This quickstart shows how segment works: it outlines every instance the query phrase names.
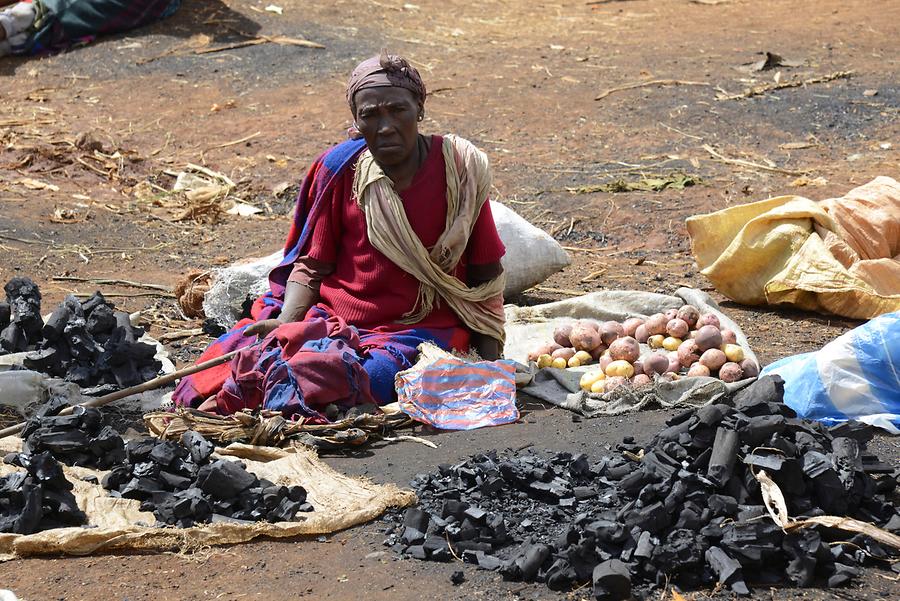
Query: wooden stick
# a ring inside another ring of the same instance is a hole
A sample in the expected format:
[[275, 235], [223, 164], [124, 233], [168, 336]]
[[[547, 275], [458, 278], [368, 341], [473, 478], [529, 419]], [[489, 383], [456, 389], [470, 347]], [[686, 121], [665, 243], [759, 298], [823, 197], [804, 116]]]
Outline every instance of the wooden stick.
[[50, 279], [56, 281], [75, 281], [84, 282], [101, 285], [120, 285], [128, 287], [143, 288], [168, 292], [172, 292], [172, 288], [161, 285], [144, 283], [127, 280], [99, 278], [84, 278], [73, 276], [55, 276]]
[[810, 170], [799, 171], [786, 169], [764, 165], [741, 159], [736, 159], [727, 157], [719, 153], [711, 145], [705, 144], [701, 147], [708, 152], [718, 161], [724, 163], [783, 174], [797, 176], [808, 174]]
[[838, 71], [833, 73], [804, 80], [794, 80], [777, 83], [767, 83], [749, 88], [743, 92], [736, 94], [717, 94], [716, 100], [735, 100], [742, 99], [764, 94], [772, 91], [789, 88], [798, 87], [803, 87], [813, 84], [829, 82], [837, 79], [848, 78], [854, 74], [854, 71]]
[[257, 137], [261, 135], [260, 131], [255, 132], [255, 133], [236, 140], [208, 147], [207, 150], [219, 149], [239, 144], [248, 141]]
[[623, 91], [644, 87], [653, 86], [666, 86], [677, 85], [700, 86], [709, 86], [710, 84], [703, 82], [699, 82], [669, 79], [659, 79], [642, 82], [637, 82], [609, 89], [598, 95], [594, 100], [601, 100], [613, 93]]
[[[100, 407], [129, 396], [160, 388], [178, 379], [222, 364], [233, 358], [240, 351], [251, 347], [246, 347], [231, 352], [214, 359], [163, 375], [138, 385], [127, 388], [99, 397], [89, 400], [74, 406], [66, 407], [58, 415], [67, 415], [73, 412], [75, 406], [92, 407]], [[0, 430], [0, 439], [18, 433], [24, 429], [25, 422]]]

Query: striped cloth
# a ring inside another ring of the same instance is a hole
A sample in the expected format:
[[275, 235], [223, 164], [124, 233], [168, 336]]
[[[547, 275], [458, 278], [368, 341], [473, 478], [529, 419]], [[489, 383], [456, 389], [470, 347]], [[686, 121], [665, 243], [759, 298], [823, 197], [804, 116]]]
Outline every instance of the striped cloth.
[[516, 406], [515, 368], [512, 362], [503, 360], [490, 362], [485, 361], [472, 363], [448, 355], [434, 360], [421, 360], [414, 368], [398, 373], [395, 381], [401, 410], [415, 420], [444, 430], [467, 430], [510, 423], [519, 420], [519, 412]]

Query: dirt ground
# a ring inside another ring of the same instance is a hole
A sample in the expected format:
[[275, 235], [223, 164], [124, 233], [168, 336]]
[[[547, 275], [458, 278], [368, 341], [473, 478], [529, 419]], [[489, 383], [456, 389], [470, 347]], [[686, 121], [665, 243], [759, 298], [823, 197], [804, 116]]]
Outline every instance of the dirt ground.
[[[740, 307], [715, 293], [693, 264], [683, 219], [692, 215], [781, 194], [800, 194], [816, 199], [838, 196], [878, 175], [898, 176], [900, 3], [826, 0], [652, 0], [531, 2], [512, 0], [476, 3], [453, 0], [278, 1], [280, 16], [256, 0], [185, 0], [178, 14], [164, 22], [50, 58], [2, 59], [0, 123], [0, 280], [27, 274], [41, 285], [47, 304], [98, 288], [127, 310], [143, 310], [152, 335], [170, 335], [173, 357], [189, 362], [208, 341], [205, 336], [177, 337], [200, 324], [181, 315], [169, 293], [142, 287], [86, 281], [105, 278], [173, 287], [183, 274], [275, 251], [288, 230], [291, 196], [312, 158], [343, 137], [351, 119], [343, 97], [346, 77], [355, 63], [384, 47], [413, 59], [431, 90], [423, 132], [462, 134], [488, 152], [495, 170], [494, 196], [550, 232], [573, 252], [573, 265], [514, 302], [531, 303], [561, 299], [575, 290], [630, 289], [669, 292], [686, 285], [708, 290], [741, 325], [762, 362], [814, 349], [858, 324], [853, 321], [787, 309]], [[377, 522], [322, 540], [258, 542], [191, 556], [109, 556], [16, 561], [0, 565], [0, 583], [27, 599], [344, 599], [364, 593], [371, 599], [581, 599], [587, 588], [564, 595], [464, 567], [467, 583], [451, 586], [449, 574], [460, 567], [398, 560], [383, 547]], [[490, 448], [582, 448], [596, 455], [626, 434], [647, 441], [667, 417], [664, 412], [578, 422], [567, 413], [534, 407], [521, 424], [482, 432], [441, 435], [434, 453], [415, 445], [394, 445], [327, 461], [345, 471], [403, 484], [419, 471]], [[236, 184], [234, 195], [263, 210], [253, 218], [229, 215], [166, 193], [189, 163], [225, 174]], [[900, 596], [900, 585], [871, 570], [855, 586], [842, 591], [757, 590], [759, 599], [888, 599]], [[681, 191], [573, 194], [575, 188], [680, 172], [701, 181]], [[717, 100], [761, 84], [834, 77], [847, 70], [845, 77], [745, 98]], [[767, 51], [801, 63], [758, 72], [743, 69]], [[242, 45], [261, 35], [317, 41], [322, 50], [275, 42]], [[888, 461], [900, 458], [898, 441], [880, 438], [875, 448]], [[658, 79], [680, 83], [616, 89]]]

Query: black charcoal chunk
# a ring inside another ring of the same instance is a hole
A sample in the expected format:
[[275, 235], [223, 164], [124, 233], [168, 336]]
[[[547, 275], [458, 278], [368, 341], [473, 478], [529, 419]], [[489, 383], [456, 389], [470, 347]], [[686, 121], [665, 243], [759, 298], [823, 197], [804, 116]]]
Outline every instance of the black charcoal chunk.
[[222, 459], [201, 467], [197, 480], [199, 487], [207, 494], [216, 499], [227, 499], [235, 496], [254, 485], [257, 480], [256, 476], [250, 473], [238, 462]]
[[599, 564], [594, 568], [592, 577], [594, 598], [600, 601], [620, 601], [628, 599], [631, 595], [631, 576], [627, 566], [619, 560], [612, 559]]

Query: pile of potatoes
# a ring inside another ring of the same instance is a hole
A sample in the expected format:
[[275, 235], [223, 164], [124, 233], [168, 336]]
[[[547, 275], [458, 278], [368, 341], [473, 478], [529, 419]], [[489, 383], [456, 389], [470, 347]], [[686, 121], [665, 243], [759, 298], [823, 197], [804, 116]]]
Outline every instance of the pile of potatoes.
[[[648, 319], [630, 318], [621, 323], [613, 321], [600, 323], [589, 320], [581, 320], [555, 328], [553, 342], [541, 345], [530, 353], [528, 359], [536, 362], [539, 368], [551, 367], [560, 368], [585, 366], [597, 362], [599, 369], [586, 371], [581, 380], [583, 390], [598, 393], [608, 392], [620, 386], [640, 387], [651, 383], [654, 377], [671, 380], [684, 376], [713, 376], [729, 383], [758, 375], [759, 369], [754, 361], [745, 358], [743, 348], [737, 344], [735, 333], [730, 329], [722, 329], [716, 314], [702, 314], [692, 305], [685, 305], [680, 308], [652, 315]], [[641, 358], [642, 342], [652, 351]]]

